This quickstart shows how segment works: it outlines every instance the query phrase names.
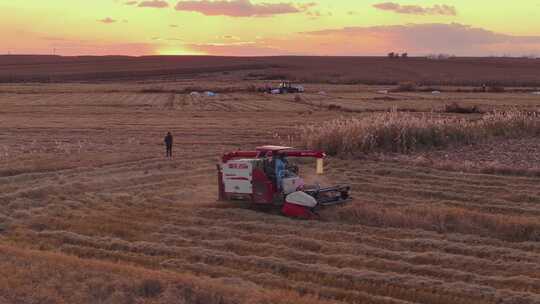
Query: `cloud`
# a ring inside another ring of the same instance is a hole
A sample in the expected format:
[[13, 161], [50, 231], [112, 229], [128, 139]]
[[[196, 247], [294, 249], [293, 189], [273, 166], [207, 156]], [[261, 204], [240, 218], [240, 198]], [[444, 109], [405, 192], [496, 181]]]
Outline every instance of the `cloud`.
[[139, 2], [135, 1], [128, 1], [123, 4], [127, 5], [135, 5]]
[[50, 41], [64, 41], [68, 40], [67, 38], [51, 36], [43, 36], [45, 37], [40, 37], [40, 39]]
[[209, 16], [216, 16], [220, 15], [234, 17], [261, 17], [282, 14], [297, 13], [302, 12], [315, 5], [315, 3], [310, 3], [297, 6], [290, 3], [253, 3], [249, 0], [219, 0], [215, 1], [205, 0], [201, 0], [193, 1], [189, 0], [178, 2], [175, 8], [178, 11], [184, 11], [197, 12]]
[[298, 7], [302, 10], [306, 10], [317, 6], [318, 4], [315, 2], [309, 2], [311, 3], [307, 3], [299, 4]]
[[109, 17], [107, 17], [105, 18], [97, 21], [105, 24], [110, 24], [118, 22], [117, 21]]
[[443, 4], [444, 5], [435, 5], [431, 7], [423, 7], [419, 5], [401, 5], [397, 3], [391, 2], [386, 2], [382, 3], [375, 4], [372, 6], [380, 10], [391, 11], [401, 14], [427, 15], [437, 15], [456, 16], [457, 12], [456, 7]]
[[540, 36], [517, 36], [495, 32], [481, 28], [474, 27], [457, 23], [443, 24], [445, 23], [429, 23], [427, 24], [417, 24], [397, 25], [364, 27], [347, 27], [340, 29], [335, 29], [307, 32], [304, 34], [317, 35], [325, 35], [340, 34], [349, 35], [353, 34], [361, 35], [365, 34], [370, 35], [387, 35], [403, 38], [412, 38], [417, 37], [420, 41], [424, 38], [434, 44], [440, 45], [444, 41], [449, 45], [456, 43], [463, 44], [485, 44], [503, 42], [523, 42], [540, 43]]
[[169, 3], [167, 1], [159, 0], [153, 0], [151, 1], [143, 1], [138, 4], [138, 7], [143, 7], [160, 8], [164, 8], [169, 7]]
[[268, 45], [263, 45], [253, 42], [237, 42], [235, 43], [217, 43], [195, 44], [185, 44], [186, 48], [199, 53], [221, 56], [268, 56], [291, 55], [294, 53]]
[[311, 36], [317, 36], [323, 39], [341, 37], [342, 41], [351, 45], [356, 45], [355, 52], [361, 53], [362, 49], [362, 43], [368, 40], [378, 41], [383, 45], [394, 48], [388, 50], [406, 50], [412, 53], [420, 54], [437, 53], [450, 53], [458, 55], [488, 55], [503, 52], [516, 54], [524, 50], [540, 52], [540, 36], [519, 36], [501, 33], [457, 23], [444, 24], [440, 23], [432, 23], [430, 24], [416, 24], [381, 26], [365, 27], [349, 27], [338, 29], [332, 29], [302, 33]]
[[156, 53], [156, 49], [160, 46], [155, 43], [149, 43], [123, 42], [113, 43], [99, 42], [72, 40], [67, 39], [63, 41], [55, 41], [41, 47], [45, 50], [49, 50], [54, 47], [59, 55], [60, 54], [66, 56], [91, 55], [101, 56], [108, 55], [126, 55], [130, 56], [151, 55]]

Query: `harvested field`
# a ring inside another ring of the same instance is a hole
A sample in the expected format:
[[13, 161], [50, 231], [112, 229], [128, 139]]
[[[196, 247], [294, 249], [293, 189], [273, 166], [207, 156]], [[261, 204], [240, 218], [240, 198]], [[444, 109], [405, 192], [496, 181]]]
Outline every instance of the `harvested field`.
[[0, 82], [13, 82], [36, 81], [46, 82], [67, 81], [82, 81], [112, 79], [145, 79], [159, 77], [165, 79], [183, 79], [195, 76], [199, 78], [217, 74], [234, 82], [240, 77], [254, 79], [277, 79], [290, 78], [312, 83], [394, 85], [400, 82], [412, 82], [431, 85], [480, 86], [484, 84], [500, 86], [517, 86], [540, 87], [540, 76], [537, 71], [540, 67], [540, 59], [514, 58], [455, 58], [443, 60], [435, 60], [424, 58], [410, 58], [402, 60], [396, 60], [383, 57], [311, 57], [307, 56], [277, 57], [219, 57], [197, 56], [145, 56], [141, 57], [111, 56], [98, 57], [92, 56], [73, 57], [18, 55], [0, 56]]
[[450, 170], [489, 173], [498, 172], [499, 174], [540, 176], [540, 143], [537, 137], [522, 137], [522, 138], [498, 140], [466, 146], [452, 148], [424, 153], [417, 153], [410, 155], [386, 155], [381, 158], [388, 160], [402, 161], [407, 163], [424, 164], [434, 167], [445, 168]]
[[[287, 135], [298, 135], [301, 127], [340, 118], [359, 118], [392, 108], [408, 108], [423, 113], [457, 100], [489, 110], [513, 108], [536, 110], [540, 99], [529, 93], [480, 94], [449, 92], [434, 96], [428, 93], [385, 94], [390, 100], [376, 100], [382, 87], [317, 84], [307, 85], [308, 93], [295, 100], [295, 96], [273, 96], [234, 90], [211, 97], [182, 93], [195, 84], [193, 80], [171, 82], [96, 84], [6, 84], [0, 86], [0, 206], [0, 267], [6, 275], [0, 276], [0, 302], [15, 303], [404, 303], [540, 303], [540, 178], [536, 175], [522, 172], [481, 171], [489, 162], [498, 161], [507, 166], [538, 167], [536, 140], [501, 138], [499, 142], [431, 151], [422, 154], [328, 159], [325, 181], [350, 183], [355, 200], [346, 206], [322, 210], [322, 221], [298, 221], [248, 207], [245, 203], [218, 203], [215, 165], [222, 152], [272, 143], [287, 143]], [[175, 160], [164, 160], [163, 137], [168, 130], [175, 135]], [[207, 88], [226, 87], [226, 82], [215, 79], [198, 85]], [[461, 161], [474, 162], [475, 170], [461, 170]], [[456, 167], [436, 165], [441, 158], [453, 163]], [[476, 119], [478, 114], [445, 114]], [[421, 156], [432, 161], [415, 161]], [[153, 93], [144, 90], [158, 87]]]

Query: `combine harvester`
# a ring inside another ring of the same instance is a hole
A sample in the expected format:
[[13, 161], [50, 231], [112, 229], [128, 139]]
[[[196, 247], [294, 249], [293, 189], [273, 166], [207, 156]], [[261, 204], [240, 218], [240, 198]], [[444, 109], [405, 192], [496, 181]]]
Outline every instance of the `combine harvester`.
[[[306, 219], [318, 219], [317, 209], [322, 207], [340, 204], [350, 201], [350, 187], [346, 185], [341, 185], [325, 188], [305, 185], [304, 180], [298, 176], [299, 170], [297, 166], [289, 165], [286, 158], [315, 158], [317, 162], [317, 174], [323, 174], [323, 160], [326, 156], [324, 152], [316, 151], [297, 150], [289, 147], [271, 146], [258, 147], [255, 151], [238, 151], [224, 154], [218, 167], [219, 200], [246, 200], [257, 206], [280, 206], [283, 214], [290, 217]], [[286, 165], [280, 175], [276, 174], [276, 167], [275, 163], [280, 160]]]

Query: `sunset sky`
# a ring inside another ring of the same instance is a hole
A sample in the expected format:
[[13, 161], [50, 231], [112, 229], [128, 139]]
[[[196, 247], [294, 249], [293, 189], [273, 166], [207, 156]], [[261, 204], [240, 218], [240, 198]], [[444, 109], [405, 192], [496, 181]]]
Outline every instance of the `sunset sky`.
[[490, 1], [485, 0], [401, 1], [341, 0], [202, 0], [183, 1], [77, 0], [0, 0], [0, 54], [121, 55], [173, 55], [196, 54], [247, 56], [286, 55], [383, 55], [391, 51], [401, 52], [406, 51], [413, 55], [440, 53], [477, 56], [494, 55], [540, 55], [540, 0]]

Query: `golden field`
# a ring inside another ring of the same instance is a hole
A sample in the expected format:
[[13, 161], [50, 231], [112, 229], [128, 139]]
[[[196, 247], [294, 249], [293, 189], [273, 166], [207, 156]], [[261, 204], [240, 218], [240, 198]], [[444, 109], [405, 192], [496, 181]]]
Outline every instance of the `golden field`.
[[[236, 202], [217, 202], [216, 163], [224, 152], [267, 144], [304, 144], [319, 133], [302, 133], [307, 128], [337, 120], [360, 121], [391, 111], [417, 117], [425, 116], [477, 123], [485, 114], [455, 114], [442, 111], [453, 101], [465, 106], [478, 106], [483, 113], [494, 111], [536, 111], [540, 103], [540, 96], [519, 90], [500, 93], [466, 93], [456, 87], [442, 87], [442, 94], [423, 92], [377, 93], [394, 86], [306, 84], [307, 94], [271, 96], [251, 91], [266, 82], [208, 78], [98, 83], [0, 84], [0, 303], [451, 303], [540, 303], [540, 173], [540, 143], [533, 133], [496, 136], [485, 141], [410, 151], [370, 151], [329, 157], [323, 182], [351, 184], [354, 201], [347, 205], [321, 211], [322, 221], [297, 221]], [[162, 139], [168, 130], [175, 135], [175, 159], [165, 160]], [[193, 90], [221, 92], [215, 97], [189, 95]], [[310, 166], [306, 165], [307, 174], [312, 178]]]

